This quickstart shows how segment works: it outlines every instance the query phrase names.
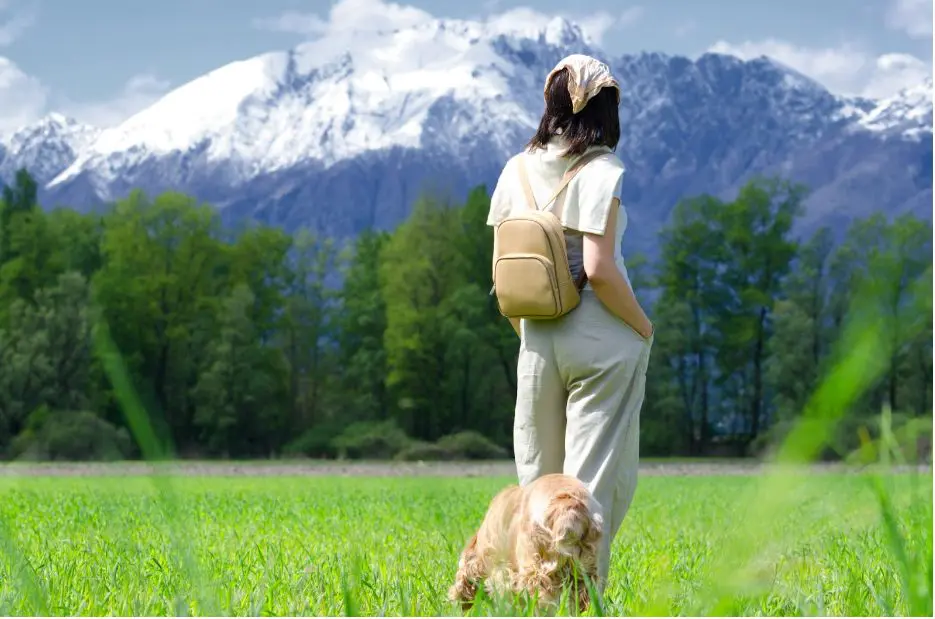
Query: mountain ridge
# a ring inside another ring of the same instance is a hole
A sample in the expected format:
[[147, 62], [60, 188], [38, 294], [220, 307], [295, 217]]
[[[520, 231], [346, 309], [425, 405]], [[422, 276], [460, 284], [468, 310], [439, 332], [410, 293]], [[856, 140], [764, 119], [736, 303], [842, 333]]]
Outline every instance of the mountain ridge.
[[[217, 206], [228, 219], [251, 218], [288, 227], [308, 226], [339, 236], [351, 236], [365, 227], [393, 228], [424, 189], [460, 199], [472, 185], [495, 183], [503, 162], [527, 141], [539, 119], [544, 75], [564, 54], [580, 52], [603, 56], [573, 23], [558, 17], [543, 28], [524, 31], [459, 20], [436, 20], [411, 28], [375, 33], [350, 33], [227, 64], [177, 88], [115, 128], [74, 133], [94, 138], [53, 148], [46, 169], [74, 155], [55, 175], [42, 171], [44, 201], [87, 208], [121, 197], [137, 186], [150, 193], [168, 189], [186, 191]], [[622, 85], [620, 155], [628, 167], [623, 197], [636, 233], [635, 245], [646, 250], [678, 198], [703, 192], [726, 196], [753, 174], [776, 173], [811, 182], [812, 192], [805, 219], [811, 227], [838, 215], [859, 216], [875, 210], [918, 212], [931, 195], [930, 170], [932, 109], [931, 80], [881, 101], [838, 96], [795, 70], [765, 57], [746, 60], [710, 52], [695, 59], [650, 52], [607, 59]], [[0, 176], [13, 165], [0, 144]]]

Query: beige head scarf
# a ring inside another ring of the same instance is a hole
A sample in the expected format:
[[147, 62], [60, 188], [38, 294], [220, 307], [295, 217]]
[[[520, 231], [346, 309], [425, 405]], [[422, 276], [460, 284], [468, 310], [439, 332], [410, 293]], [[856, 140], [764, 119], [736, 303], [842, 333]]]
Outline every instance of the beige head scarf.
[[562, 59], [549, 74], [545, 80], [544, 95], [547, 91], [550, 81], [557, 72], [564, 68], [568, 68], [568, 87], [574, 115], [580, 112], [591, 98], [597, 94], [603, 87], [612, 87], [616, 89], [618, 102], [620, 98], [620, 88], [618, 83], [611, 73], [609, 67], [604, 63], [592, 57], [581, 54], [573, 54]]

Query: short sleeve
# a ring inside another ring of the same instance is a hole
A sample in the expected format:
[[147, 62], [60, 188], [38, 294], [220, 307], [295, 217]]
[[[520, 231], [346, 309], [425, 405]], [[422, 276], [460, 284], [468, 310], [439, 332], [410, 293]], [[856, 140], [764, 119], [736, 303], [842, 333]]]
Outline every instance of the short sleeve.
[[579, 172], [569, 185], [562, 208], [561, 220], [564, 227], [584, 233], [601, 235], [605, 233], [613, 198], [621, 198], [622, 182], [625, 169], [623, 164], [609, 149], [607, 154], [591, 161]]
[[513, 189], [513, 184], [512, 179], [516, 175], [512, 173], [515, 166], [515, 156], [504, 165], [491, 197], [490, 207], [486, 224], [489, 226], [495, 226], [509, 215], [511, 200], [510, 196]]

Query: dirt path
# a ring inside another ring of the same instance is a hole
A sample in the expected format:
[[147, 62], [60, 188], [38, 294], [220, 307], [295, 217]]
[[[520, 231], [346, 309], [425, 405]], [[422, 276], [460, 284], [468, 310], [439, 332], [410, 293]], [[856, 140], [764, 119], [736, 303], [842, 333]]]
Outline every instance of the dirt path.
[[[363, 477], [428, 476], [445, 477], [511, 477], [516, 474], [512, 462], [442, 462], [420, 463], [306, 461], [282, 462], [186, 462], [147, 464], [142, 462], [102, 463], [14, 463], [0, 464], [0, 477], [136, 476], [158, 473], [185, 476], [330, 476]], [[725, 475], [755, 475], [764, 471], [764, 465], [753, 461], [747, 462], [643, 462], [639, 474], [651, 476]], [[813, 473], [855, 472], [860, 470], [833, 464], [816, 464], [805, 468]], [[924, 466], [919, 471], [930, 472], [931, 466]]]

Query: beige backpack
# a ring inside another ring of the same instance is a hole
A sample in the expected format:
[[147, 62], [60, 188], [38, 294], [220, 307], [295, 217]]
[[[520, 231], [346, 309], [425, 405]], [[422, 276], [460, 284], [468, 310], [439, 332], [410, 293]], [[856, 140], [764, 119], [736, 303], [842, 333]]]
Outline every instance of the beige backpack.
[[588, 279], [583, 270], [579, 281], [573, 281], [569, 265], [564, 230], [558, 214], [546, 210], [566, 188], [575, 175], [589, 162], [605, 152], [593, 151], [582, 156], [569, 167], [549, 201], [541, 209], [536, 203], [523, 157], [519, 158], [519, 173], [528, 209], [510, 215], [494, 228], [493, 275], [493, 289], [501, 314], [508, 318], [521, 319], [552, 319], [564, 316], [580, 303], [580, 292]]

